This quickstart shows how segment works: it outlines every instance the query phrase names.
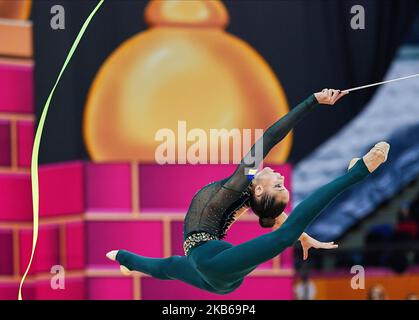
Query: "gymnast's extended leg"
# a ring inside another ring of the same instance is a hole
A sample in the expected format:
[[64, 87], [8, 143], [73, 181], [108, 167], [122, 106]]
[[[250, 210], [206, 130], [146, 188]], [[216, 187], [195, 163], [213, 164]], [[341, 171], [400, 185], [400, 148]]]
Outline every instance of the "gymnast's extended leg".
[[212, 290], [209, 284], [205, 282], [195, 268], [193, 267], [185, 256], [172, 256], [165, 258], [154, 258], [141, 256], [125, 250], [119, 250], [117, 251], [112, 251], [107, 255], [111, 260], [115, 260], [131, 271], [138, 271], [162, 280], [179, 280], [204, 290]]

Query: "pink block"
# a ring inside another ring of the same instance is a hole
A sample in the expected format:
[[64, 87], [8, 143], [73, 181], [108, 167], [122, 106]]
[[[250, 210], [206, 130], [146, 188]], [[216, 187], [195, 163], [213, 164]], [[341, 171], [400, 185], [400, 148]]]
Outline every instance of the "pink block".
[[[167, 165], [145, 164], [140, 166], [140, 204], [142, 212], [185, 212], [188, 208], [191, 201], [196, 192], [209, 183], [226, 178], [232, 174], [236, 168], [236, 165]], [[289, 165], [275, 165], [271, 168], [280, 172], [285, 176], [286, 185], [289, 189], [291, 185], [290, 176], [291, 178], [291, 169]], [[154, 191], [159, 189], [159, 193]]]
[[85, 281], [83, 278], [72, 278], [66, 277], [64, 285], [65, 285], [64, 289], [52, 289], [50, 280], [44, 281], [40, 281], [36, 283], [36, 299], [39, 300], [83, 300], [86, 298]]
[[22, 167], [30, 167], [31, 163], [31, 159], [32, 151], [34, 136], [34, 126], [33, 121], [20, 121], [17, 125], [17, 132], [18, 154], [18, 165]]
[[13, 235], [11, 230], [4, 229], [0, 229], [0, 251], [1, 255], [0, 264], [0, 275], [9, 275], [13, 274]]
[[30, 221], [32, 218], [32, 200], [30, 178], [30, 174], [0, 174], [0, 221]]
[[80, 214], [84, 212], [84, 181], [83, 162], [68, 162], [70, 163], [47, 165], [43, 165], [39, 170], [40, 198], [40, 213], [41, 217], [45, 217], [72, 214]]
[[126, 164], [94, 164], [88, 163], [86, 166], [86, 205], [89, 212], [94, 211], [107, 212], [131, 212], [131, 174], [130, 165]]
[[179, 255], [183, 256], [184, 255], [183, 246], [183, 222], [177, 221], [172, 221], [171, 224], [171, 251], [172, 255]]
[[141, 279], [141, 297], [145, 300], [222, 300], [292, 300], [292, 295], [293, 281], [292, 277], [257, 276], [249, 276], [244, 281], [242, 285], [236, 290], [228, 294], [221, 295], [205, 291], [194, 287], [185, 283], [176, 280], [170, 281], [164, 280], [160, 280], [149, 277]]
[[292, 269], [294, 268], [293, 252], [293, 248], [291, 247], [289, 248], [287, 248], [280, 256], [280, 264], [281, 268]]
[[90, 300], [133, 300], [133, 279], [125, 277], [103, 278], [92, 278], [87, 279], [87, 298]]
[[9, 123], [10, 122], [1, 120], [0, 123], [0, 166], [10, 166], [11, 162], [11, 144], [10, 127]]
[[90, 267], [104, 267], [118, 268], [118, 265], [106, 258], [105, 255], [108, 251], [118, 249], [124, 249], [141, 255], [153, 257], [163, 257], [163, 223], [160, 221], [141, 221], [119, 222], [114, 221], [102, 222], [97, 222], [91, 221], [87, 223], [87, 262]]
[[[0, 301], [3, 300], [17, 300], [18, 296], [19, 282], [13, 281], [1, 281], [0, 279]], [[25, 283], [22, 289], [22, 296], [24, 300], [31, 300], [35, 298], [35, 288], [32, 282], [26, 282]]]
[[[60, 264], [59, 253], [59, 235], [58, 226], [54, 225], [48, 225], [39, 227], [38, 241], [34, 257], [31, 268], [30, 274], [33, 274], [41, 272], [50, 272], [52, 266]], [[20, 270], [22, 274], [26, 269], [29, 261], [32, 245], [32, 230], [22, 230], [20, 233], [20, 259], [21, 261]]]
[[232, 174], [237, 166], [233, 165], [167, 165], [145, 164], [140, 166], [140, 204], [142, 212], [151, 212], [155, 211], [172, 212], [185, 212], [188, 208], [191, 200], [196, 192], [209, 183], [222, 179]]
[[0, 64], [0, 112], [7, 112], [30, 113], [34, 113], [33, 84], [33, 66], [10, 65], [4, 64]]
[[66, 257], [66, 266], [65, 266], [67, 270], [74, 270], [83, 269], [85, 266], [85, 230], [85, 226], [84, 222], [76, 222], [72, 223], [68, 223], [65, 227], [65, 239]]
[[[248, 241], [264, 234], [273, 231], [270, 229], [265, 229], [260, 227], [258, 221], [242, 221], [238, 220], [240, 221], [235, 222], [228, 231], [226, 238], [224, 240], [231, 243], [235, 245]], [[272, 268], [272, 260], [270, 260], [258, 266], [259, 269], [263, 269]]]

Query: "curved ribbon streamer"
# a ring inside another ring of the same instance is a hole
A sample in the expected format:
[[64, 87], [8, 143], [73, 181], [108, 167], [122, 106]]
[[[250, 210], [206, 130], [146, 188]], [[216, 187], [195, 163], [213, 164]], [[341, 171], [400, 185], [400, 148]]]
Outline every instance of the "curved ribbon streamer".
[[105, 0], [100, 0], [100, 1], [85, 21], [76, 38], [69, 52], [60, 72], [54, 85], [44, 106], [36, 132], [33, 146], [31, 162], [31, 173], [33, 212], [33, 235], [31, 256], [26, 270], [21, 280], [19, 288], [18, 300], [22, 300], [22, 289], [23, 285], [31, 266], [35, 251], [38, 238], [39, 220], [39, 194], [38, 171], [38, 156], [40, 143], [43, 129], [49, 106], [56, 88], [64, 72], [72, 57], [90, 22]]

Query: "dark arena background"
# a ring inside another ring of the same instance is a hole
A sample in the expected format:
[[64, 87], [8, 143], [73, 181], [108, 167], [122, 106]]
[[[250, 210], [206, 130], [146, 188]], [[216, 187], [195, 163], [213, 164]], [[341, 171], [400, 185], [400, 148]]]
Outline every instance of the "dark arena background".
[[[32, 252], [34, 230], [38, 236], [32, 263], [21, 292], [24, 300], [244, 300], [403, 300], [419, 298], [419, 77], [354, 91], [332, 106], [320, 106], [301, 122], [268, 156], [263, 164], [283, 174], [291, 200], [285, 210], [287, 214], [316, 189], [346, 172], [350, 159], [364, 155], [378, 141], [388, 141], [391, 146], [388, 161], [366, 180], [337, 197], [305, 231], [313, 238], [323, 242], [335, 241], [340, 247], [331, 250], [311, 249], [305, 261], [300, 241], [252, 271], [237, 290], [223, 296], [204, 291], [178, 280], [162, 280], [140, 272], [124, 277], [116, 263], [106, 258], [107, 251], [123, 248], [148, 257], [161, 258], [183, 254], [183, 221], [191, 200], [199, 189], [209, 183], [230, 176], [241, 158], [232, 144], [233, 134], [213, 148], [211, 130], [237, 130], [244, 154], [246, 146], [239, 135], [249, 129], [253, 141], [256, 129], [265, 129], [313, 93], [329, 88], [342, 90], [419, 73], [419, 0], [280, 0], [276, 1], [206, 0], [105, 0], [87, 27], [52, 96], [39, 142], [38, 162], [34, 168], [34, 139], [45, 105], [70, 50], [86, 19], [100, 1], [0, 0], [0, 253], [0, 300], [15, 300]], [[263, 229], [250, 211], [232, 226], [225, 240], [236, 245], [277, 229]], [[162, 132], [172, 133], [173, 151], [160, 154]], [[198, 130], [206, 141], [200, 145], [198, 162], [193, 148], [192, 130]], [[39, 226], [33, 226], [35, 202], [39, 198]], [[37, 183], [33, 178], [35, 167], [39, 169]], [[39, 184], [39, 194], [33, 193], [33, 184]]]

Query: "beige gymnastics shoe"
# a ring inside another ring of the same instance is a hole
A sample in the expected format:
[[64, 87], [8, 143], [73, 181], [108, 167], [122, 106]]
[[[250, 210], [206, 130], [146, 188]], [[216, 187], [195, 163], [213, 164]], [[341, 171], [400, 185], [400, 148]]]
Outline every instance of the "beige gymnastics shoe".
[[[107, 258], [113, 261], [116, 261], [116, 257], [119, 250], [113, 250], [109, 252], [106, 255]], [[126, 267], [122, 265], [120, 265], [120, 270], [123, 275], [131, 275], [133, 271], [130, 270]]]
[[119, 250], [113, 250], [109, 252], [106, 255], [107, 258], [113, 261], [116, 261], [116, 257]]
[[[363, 158], [364, 162], [370, 172], [372, 172], [376, 170], [382, 163], [386, 162], [390, 148], [390, 145], [386, 142], [378, 142]], [[350, 161], [348, 168], [348, 170], [351, 169], [360, 158], [355, 158]]]

